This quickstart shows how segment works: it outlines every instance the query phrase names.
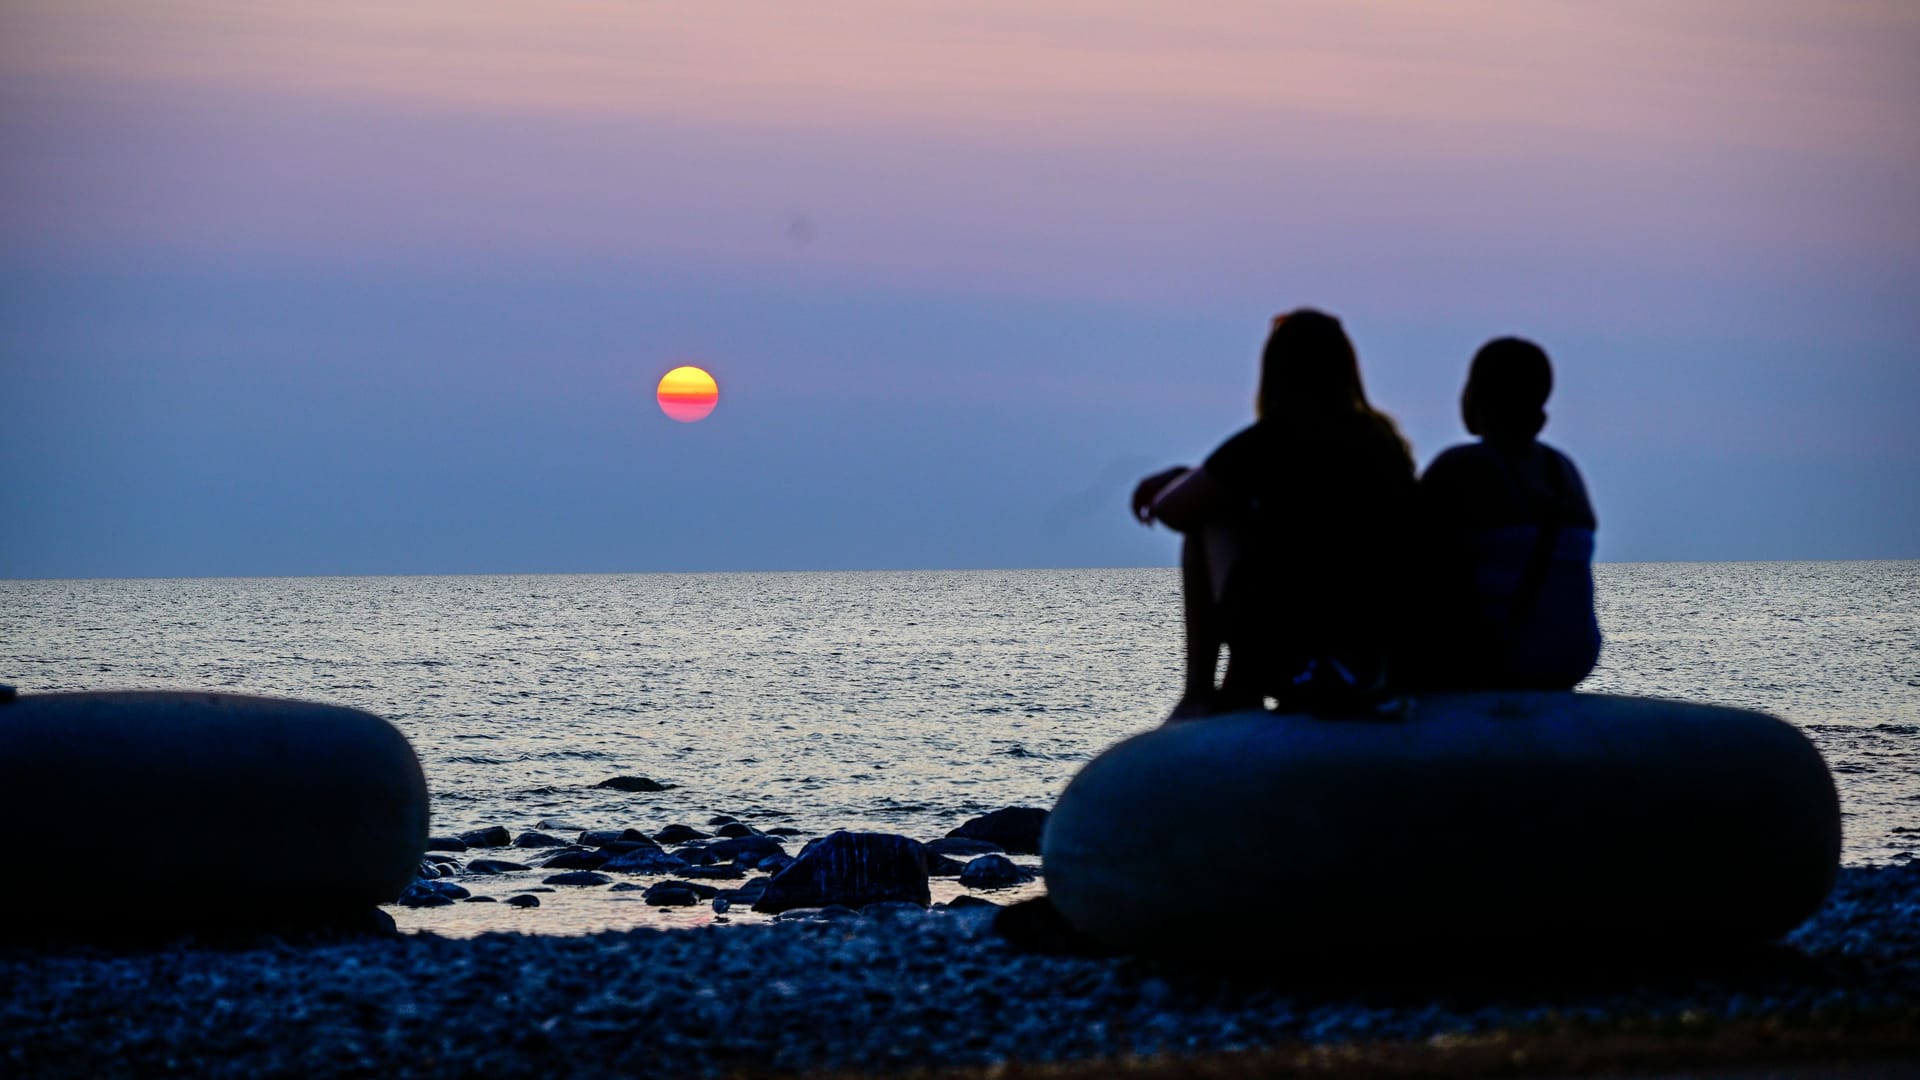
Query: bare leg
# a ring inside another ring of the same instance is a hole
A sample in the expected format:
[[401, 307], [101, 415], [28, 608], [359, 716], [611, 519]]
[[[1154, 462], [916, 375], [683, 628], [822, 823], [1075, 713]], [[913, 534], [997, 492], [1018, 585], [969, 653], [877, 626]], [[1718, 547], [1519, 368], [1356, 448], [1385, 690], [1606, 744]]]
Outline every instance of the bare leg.
[[1182, 587], [1185, 628], [1185, 678], [1182, 697], [1170, 719], [1180, 719], [1209, 714], [1215, 692], [1215, 674], [1223, 638], [1207, 543], [1203, 533], [1196, 531], [1184, 537], [1181, 550]]
[[1236, 665], [1231, 654], [1225, 679], [1216, 687], [1216, 670], [1226, 635], [1222, 601], [1229, 570], [1247, 549], [1248, 537], [1243, 529], [1217, 524], [1189, 532], [1182, 545], [1182, 583], [1186, 638], [1186, 664], [1183, 694], [1167, 721], [1176, 722], [1262, 706], [1261, 697], [1244, 662]]

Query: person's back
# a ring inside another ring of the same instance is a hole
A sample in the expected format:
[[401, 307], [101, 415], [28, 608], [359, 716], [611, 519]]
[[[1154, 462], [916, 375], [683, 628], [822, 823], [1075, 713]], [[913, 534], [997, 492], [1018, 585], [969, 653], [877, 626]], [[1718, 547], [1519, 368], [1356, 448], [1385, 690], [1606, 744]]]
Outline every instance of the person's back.
[[1598, 659], [1601, 638], [1594, 609], [1591, 567], [1596, 521], [1578, 470], [1564, 454], [1538, 441], [1552, 372], [1545, 353], [1532, 343], [1506, 337], [1487, 344], [1475, 357], [1462, 403], [1464, 420], [1481, 441], [1448, 449], [1433, 461], [1420, 480], [1421, 509], [1432, 557], [1421, 637], [1415, 645], [1424, 684], [1432, 687], [1567, 689], [1590, 673]]
[[[1315, 661], [1340, 663], [1362, 685], [1383, 677], [1395, 629], [1404, 620], [1406, 609], [1403, 574], [1416, 497], [1411, 457], [1391, 424], [1367, 415], [1306, 431], [1265, 419], [1225, 443], [1204, 466], [1228, 489], [1246, 500], [1249, 554], [1232, 573], [1224, 605], [1230, 643], [1253, 662], [1249, 674], [1296, 679]], [[1260, 689], [1285, 702], [1284, 687], [1267, 684]]]

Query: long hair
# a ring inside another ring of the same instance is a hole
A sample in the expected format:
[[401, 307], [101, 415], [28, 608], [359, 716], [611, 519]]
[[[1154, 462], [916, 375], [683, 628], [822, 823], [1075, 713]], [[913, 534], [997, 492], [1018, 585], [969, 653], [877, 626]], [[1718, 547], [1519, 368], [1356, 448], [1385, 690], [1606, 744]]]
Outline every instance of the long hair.
[[1316, 309], [1304, 308], [1276, 317], [1264, 348], [1255, 410], [1260, 418], [1281, 423], [1298, 432], [1322, 432], [1349, 427], [1356, 421], [1394, 439], [1404, 450], [1406, 444], [1392, 419], [1369, 404], [1364, 391], [1355, 350], [1338, 319]]

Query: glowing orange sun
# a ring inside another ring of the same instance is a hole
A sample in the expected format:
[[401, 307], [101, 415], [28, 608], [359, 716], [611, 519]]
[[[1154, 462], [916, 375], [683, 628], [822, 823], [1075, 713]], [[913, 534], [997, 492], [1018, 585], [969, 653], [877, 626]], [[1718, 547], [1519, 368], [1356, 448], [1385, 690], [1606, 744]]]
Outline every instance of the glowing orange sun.
[[658, 385], [657, 400], [662, 411], [673, 420], [686, 423], [702, 420], [712, 412], [718, 401], [718, 387], [712, 376], [702, 368], [691, 366], [679, 366], [665, 374]]

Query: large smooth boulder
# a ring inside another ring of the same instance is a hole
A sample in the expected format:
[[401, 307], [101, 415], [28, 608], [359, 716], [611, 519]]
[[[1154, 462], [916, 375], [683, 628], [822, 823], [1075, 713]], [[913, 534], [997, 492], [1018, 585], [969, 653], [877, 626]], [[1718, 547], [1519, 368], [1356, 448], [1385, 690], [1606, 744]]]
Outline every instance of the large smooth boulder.
[[764, 893], [752, 904], [755, 911], [776, 913], [799, 908], [815, 908], [838, 904], [854, 908], [885, 901], [905, 901], [925, 907], [931, 900], [924, 847], [917, 840], [893, 834], [838, 831], [809, 844], [793, 862], [771, 878]]
[[1837, 874], [1841, 828], [1836, 788], [1819, 754], [1795, 727], [1761, 713], [1686, 703], [1599, 695], [1515, 692], [1427, 696], [1394, 718], [1352, 719], [1246, 713], [1158, 728], [1121, 742], [1086, 765], [1064, 791], [1045, 828], [1043, 858], [1050, 897], [1076, 930], [1127, 950], [1258, 959], [1284, 953], [1346, 955], [1461, 951], [1676, 950], [1746, 945], [1775, 939], [1816, 911]]
[[22, 696], [0, 704], [0, 820], [44, 822], [40, 834], [55, 848], [96, 849], [107, 836], [115, 876], [138, 890], [131, 902], [122, 890], [73, 889], [53, 886], [0, 890], [0, 913], [11, 923], [71, 931], [318, 924], [338, 921], [399, 897], [414, 879], [427, 843], [428, 807], [424, 774], [407, 740], [386, 721], [363, 711], [329, 705], [227, 694], [174, 692], [80, 692]]

